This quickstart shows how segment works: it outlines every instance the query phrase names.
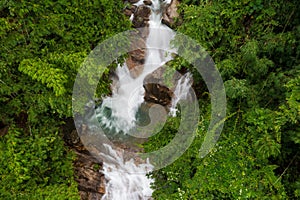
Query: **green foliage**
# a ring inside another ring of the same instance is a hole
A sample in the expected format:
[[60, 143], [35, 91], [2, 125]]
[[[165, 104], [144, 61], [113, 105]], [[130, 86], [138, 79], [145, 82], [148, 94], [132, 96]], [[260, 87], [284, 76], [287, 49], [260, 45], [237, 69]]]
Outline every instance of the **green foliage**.
[[26, 59], [21, 62], [19, 69], [22, 72], [29, 75], [33, 79], [39, 81], [43, 84], [44, 84], [49, 88], [53, 88], [54, 91], [56, 96], [60, 96], [64, 94], [66, 90], [63, 84], [67, 82], [67, 77], [63, 72], [62, 70], [58, 68], [54, 68], [52, 64], [45, 63], [39, 59], [37, 60], [30, 60]]
[[275, 157], [279, 155], [280, 151], [281, 132], [280, 131], [282, 125], [282, 121], [278, 120], [276, 114], [270, 110], [266, 109], [254, 109], [250, 111], [245, 115], [245, 120], [247, 124], [245, 128], [249, 133], [249, 140], [254, 141], [253, 149], [257, 150], [257, 157], [268, 158], [271, 156]]
[[[300, 37], [299, 5], [297, 1], [286, 2], [281, 0], [271, 1], [252, 0], [240, 1], [235, 0], [199, 1], [185, 0], [181, 2], [179, 10], [183, 18], [182, 24], [176, 29], [196, 40], [212, 57], [222, 76], [226, 90], [227, 97], [227, 113], [238, 113], [227, 120], [220, 139], [217, 144], [206, 157], [202, 158], [198, 156], [210, 119], [209, 99], [204, 96], [208, 91], [203, 86], [203, 79], [192, 67], [179, 57], [169, 64], [174, 68], [183, 71], [188, 68], [194, 75], [194, 85], [202, 110], [201, 122], [198, 129], [197, 136], [189, 149], [177, 160], [171, 165], [152, 173], [155, 180], [153, 198], [159, 199], [299, 199], [299, 182], [300, 178], [299, 167], [300, 157], [298, 153], [300, 132], [299, 126], [300, 106], [299, 73]], [[152, 151], [169, 142], [171, 133], [164, 131], [144, 144], [146, 151]], [[200, 60], [202, 55], [188, 55], [195, 60]], [[184, 44], [189, 49], [196, 44]]]
[[[74, 158], [74, 155], [67, 151], [64, 147], [62, 139], [57, 134], [43, 129], [44, 133], [40, 133], [36, 130], [31, 130], [31, 135], [24, 135], [21, 129], [10, 127], [8, 134], [1, 138], [0, 143], [0, 161], [1, 165], [0, 174], [1, 179], [0, 186], [1, 190], [0, 195], [1, 199], [38, 199], [42, 198], [55, 199], [70, 199], [66, 197], [69, 197], [73, 199], [78, 199], [76, 185], [73, 177], [72, 162]], [[50, 192], [59, 189], [58, 192], [52, 193]]]
[[[202, 78], [193, 67], [180, 57], [167, 64], [183, 73], [188, 69], [193, 73], [194, 85], [200, 106], [201, 114], [197, 134], [190, 148], [172, 164], [151, 174], [155, 179], [153, 198], [159, 199], [297, 199], [300, 195], [299, 151], [300, 143], [299, 129], [300, 103], [300, 74], [299, 67], [300, 43], [300, 9], [298, 1], [268, 0], [212, 0], [182, 0], [179, 9], [183, 23], [175, 29], [196, 40], [211, 55], [223, 78], [227, 93], [228, 111], [230, 117], [227, 121], [217, 146], [212, 149], [208, 156], [200, 158], [199, 153], [210, 119], [210, 99]], [[8, 1], [0, 1], [0, 134], [4, 126], [9, 126], [9, 132], [0, 138], [0, 199], [78, 199], [76, 184], [73, 180], [72, 162], [73, 156], [65, 147], [59, 133], [59, 127], [64, 124], [65, 119], [72, 116], [71, 99], [74, 80], [81, 63], [91, 50], [99, 43], [119, 32], [130, 29], [130, 23], [121, 12], [124, 5], [123, 1], [100, 0], [96, 1]], [[144, 147], [147, 152], [154, 151], [168, 144], [174, 137], [180, 122], [179, 118], [170, 118], [161, 132], [150, 138]], [[110, 93], [108, 75], [110, 70], [106, 69], [103, 77], [98, 84], [96, 97]], [[195, 60], [201, 60], [204, 55], [188, 54]], [[193, 48], [196, 44], [185, 44], [189, 48]], [[109, 68], [113, 68], [117, 65], [113, 64]]]
[[[6, 0], [0, 2], [0, 114], [0, 132], [3, 127], [8, 126], [10, 130], [4, 137], [0, 137], [1, 158], [0, 181], [0, 199], [78, 199], [77, 186], [73, 180], [72, 155], [64, 147], [59, 128], [64, 124], [66, 119], [72, 116], [72, 90], [77, 71], [89, 52], [99, 43], [115, 34], [130, 29], [130, 22], [122, 13], [123, 1], [114, 2], [109, 0], [89, 1], [67, 1], [63, 0], [55, 1], [16, 1]], [[101, 81], [97, 92], [99, 96], [108, 93], [108, 82]]]
[[[34, 105], [32, 102], [24, 102], [24, 98], [18, 100], [14, 97], [9, 97], [6, 95], [23, 93], [25, 91], [33, 97], [38, 93], [45, 94], [45, 98], [58, 98], [57, 103], [53, 103], [53, 100], [43, 103], [47, 107], [55, 107], [54, 104], [62, 106], [54, 112], [71, 116], [70, 108], [71, 106], [71, 96], [73, 85], [77, 70], [88, 52], [100, 42], [118, 32], [129, 29], [129, 23], [121, 13], [122, 6], [122, 2], [115, 3], [105, 0], [94, 2], [74, 2], [60, 1], [56, 3], [49, 1], [44, 1], [38, 4], [30, 1], [26, 1], [15, 3], [8, 1], [3, 2], [0, 7], [1, 13], [1, 49], [5, 49], [0, 53], [1, 59], [0, 75], [1, 85], [1, 96], [5, 96], [3, 103], [8, 103], [20, 108], [25, 104]], [[45, 112], [49, 112], [47, 108], [44, 108]], [[18, 70], [23, 73], [19, 74]]]
[[234, 78], [230, 80], [229, 80], [224, 83], [225, 84], [226, 92], [227, 96], [233, 99], [238, 99], [247, 97], [249, 93], [249, 88], [247, 86], [247, 80], [243, 79], [242, 80], [238, 80]]

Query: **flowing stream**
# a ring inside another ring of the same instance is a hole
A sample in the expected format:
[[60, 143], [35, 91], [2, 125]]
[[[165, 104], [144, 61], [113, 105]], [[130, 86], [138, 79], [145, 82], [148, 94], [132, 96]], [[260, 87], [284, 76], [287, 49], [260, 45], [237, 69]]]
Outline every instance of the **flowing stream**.
[[[153, 0], [151, 7], [152, 12], [150, 16], [149, 25], [149, 34], [146, 41], [146, 47], [147, 51], [145, 61], [144, 68], [142, 72], [138, 77], [134, 78], [131, 75], [125, 63], [122, 67], [119, 65], [116, 70], [116, 75], [118, 76], [117, 87], [112, 88], [113, 92], [112, 96], [103, 99], [102, 106], [99, 108], [97, 117], [101, 119], [101, 123], [107, 128], [111, 129], [115, 129], [115, 132], [122, 132], [126, 133], [135, 126], [136, 118], [136, 114], [140, 106], [144, 101], [144, 93], [143, 82], [145, 77], [173, 58], [169, 55], [165, 55], [169, 52], [175, 51], [170, 48], [170, 42], [173, 38], [175, 34], [170, 36], [170, 29], [165, 25], [161, 23], [161, 4], [160, 0]], [[107, 109], [108, 107], [111, 112], [109, 117], [103, 115], [105, 109]], [[136, 5], [140, 5], [144, 1], [139, 1]]]
[[[112, 96], [104, 98], [102, 104], [97, 110], [97, 117], [104, 127], [112, 130], [116, 133], [127, 134], [136, 124], [136, 115], [140, 106], [144, 101], [144, 95], [145, 91], [143, 87], [143, 82], [146, 76], [154, 71], [173, 58], [165, 52], [177, 52], [170, 48], [170, 41], [174, 38], [175, 32], [170, 37], [170, 29], [165, 25], [161, 23], [162, 13], [162, 5], [171, 2], [169, 1], [152, 0], [150, 20], [149, 21], [149, 33], [146, 42], [147, 51], [143, 71], [138, 77], [133, 78], [130, 73], [126, 64], [117, 67], [116, 74], [118, 78], [117, 82], [112, 89]], [[124, 159], [124, 151], [115, 149], [108, 145], [105, 146], [107, 154], [103, 155], [109, 162], [103, 163], [103, 172], [107, 181], [106, 184], [106, 193], [101, 200], [133, 200], [150, 199], [153, 191], [150, 187], [153, 180], [145, 175], [152, 170], [153, 166], [147, 161], [138, 163], [132, 159], [128, 161]], [[181, 77], [177, 84], [172, 101], [169, 115], [176, 116], [176, 105], [179, 99], [184, 98], [184, 94], [190, 86], [190, 75], [186, 75]], [[135, 5], [139, 5], [144, 2], [141, 0]], [[106, 115], [108, 109], [110, 114]]]

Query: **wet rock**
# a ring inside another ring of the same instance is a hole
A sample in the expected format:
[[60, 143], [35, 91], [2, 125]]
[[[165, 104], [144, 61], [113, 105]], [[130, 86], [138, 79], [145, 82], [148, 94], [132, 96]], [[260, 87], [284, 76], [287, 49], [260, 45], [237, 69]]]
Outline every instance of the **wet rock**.
[[82, 199], [88, 200], [97, 198], [100, 199], [105, 192], [105, 178], [103, 174], [99, 172], [99, 171], [102, 166], [103, 165], [93, 157], [86, 152], [82, 152], [74, 151], [77, 155], [77, 159], [74, 164], [76, 177], [75, 179], [78, 183], [78, 188], [80, 192], [81, 198]]
[[135, 63], [130, 55], [126, 60], [126, 64], [129, 70], [129, 71], [134, 69], [137, 64], [136, 61]]
[[134, 17], [132, 21], [133, 25], [133, 27], [137, 28], [144, 27], [148, 25], [149, 17], [151, 13], [151, 9], [148, 7], [144, 5], [140, 5], [142, 6], [138, 6], [134, 14]]
[[135, 78], [139, 76], [142, 72], [144, 68], [144, 65], [141, 63], [133, 59], [133, 57], [129, 56], [130, 57], [126, 60], [126, 64], [130, 72], [132, 77]]
[[159, 104], [163, 106], [169, 106], [171, 103], [177, 83], [181, 76], [180, 73], [176, 72], [175, 70], [171, 71], [167, 70], [169, 66], [167, 66], [168, 64], [167, 62], [166, 65], [160, 67], [150, 74], [145, 77], [144, 82], [145, 94], [144, 98], [146, 102], [155, 103]]
[[[181, 75], [180, 73], [175, 70], [171, 70], [169, 66], [167, 66], [168, 64], [167, 62], [166, 64], [160, 67], [154, 71], [150, 74], [146, 76], [144, 80], [144, 84], [151, 83], [155, 83], [166, 86], [167, 87], [172, 91], [174, 91], [177, 84], [177, 81], [180, 79]], [[168, 69], [169, 67], [169, 71]]]
[[131, 38], [132, 36], [131, 42], [132, 40], [131, 47], [132, 51], [129, 52], [129, 56], [126, 60], [126, 63], [129, 70], [131, 74], [131, 76], [135, 78], [141, 74], [143, 70], [145, 59], [146, 53], [146, 46], [145, 39], [141, 37], [142, 32], [138, 31], [134, 33], [133, 32]]
[[133, 60], [141, 64], [144, 64], [145, 58], [145, 49], [137, 49], [131, 52], [130, 53], [131, 56]]
[[130, 8], [133, 13], [136, 11], [137, 6], [136, 5], [132, 5], [131, 8]]
[[133, 4], [138, 2], [140, 0], [128, 0], [129, 3]]
[[143, 27], [139, 29], [135, 29], [137, 30], [137, 34], [136, 38], [141, 38], [144, 42], [146, 45], [146, 40], [149, 34], [149, 27], [147, 26], [145, 27]]
[[130, 8], [126, 7], [123, 12], [124, 12], [125, 15], [129, 17], [133, 14], [132, 10]]
[[170, 89], [165, 86], [155, 83], [146, 83], [148, 84], [144, 84], [145, 92], [145, 98], [144, 96], [145, 101], [154, 103], [159, 104], [163, 106], [166, 106], [171, 104], [173, 93]]
[[126, 16], [130, 17], [136, 10], [137, 6], [135, 5], [130, 5], [132, 6], [127, 6], [123, 11]]
[[179, 1], [177, 0], [172, 0], [170, 4], [167, 6], [165, 8], [163, 13], [162, 22], [163, 23], [170, 27], [172, 27], [178, 24], [175, 24], [175, 18], [178, 18], [179, 16], [178, 11], [177, 13], [177, 8], [179, 4]]
[[135, 14], [132, 22], [135, 29], [136, 28], [145, 27], [147, 24], [147, 22], [145, 22], [149, 20], [144, 20], [142, 17], [141, 17], [137, 15], [137, 17]]
[[[141, 74], [144, 68], [145, 57], [146, 47], [146, 39], [149, 33], [148, 25], [149, 17], [151, 13], [151, 9], [147, 6], [143, 5], [138, 6], [132, 5], [130, 9], [128, 8], [124, 9], [125, 15], [130, 16], [134, 13], [133, 21], [132, 19], [133, 27], [137, 28], [141, 28], [143, 29], [138, 29], [132, 36], [131, 42], [132, 41], [131, 47], [132, 51], [129, 52], [129, 56], [126, 60], [126, 63], [132, 77], [136, 78], [137, 77]], [[129, 3], [137, 3], [134, 1], [129, 1]], [[153, 2], [150, 1], [145, 3], [148, 4]]]
[[152, 1], [150, 0], [145, 0], [142, 2], [146, 5], [150, 5], [148, 6], [152, 5]]
[[78, 184], [78, 188], [81, 200], [88, 200], [101, 199], [101, 198], [105, 192], [105, 180], [104, 176], [100, 171], [102, 168], [102, 163], [93, 156], [89, 152], [82, 143], [80, 138], [76, 130], [64, 134], [64, 139], [67, 145], [74, 151], [78, 158], [73, 163], [76, 180]]

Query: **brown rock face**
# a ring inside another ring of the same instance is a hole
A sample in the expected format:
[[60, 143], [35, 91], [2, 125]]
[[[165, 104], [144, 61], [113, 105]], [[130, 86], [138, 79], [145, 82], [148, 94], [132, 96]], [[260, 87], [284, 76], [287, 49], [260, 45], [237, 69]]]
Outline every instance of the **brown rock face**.
[[[145, 57], [146, 51], [146, 44], [145, 42], [149, 32], [148, 27], [148, 25], [149, 17], [151, 13], [151, 9], [148, 7], [146, 5], [151, 5], [153, 1], [149, 0], [145, 0], [144, 3], [145, 5], [141, 5], [137, 7], [136, 5], [132, 5], [124, 9], [124, 14], [129, 17], [133, 14], [134, 18], [133, 16], [132, 23], [134, 28], [143, 28], [141, 29], [137, 29], [136, 33], [132, 33], [132, 37], [131, 41], [132, 41], [131, 47], [132, 51], [128, 52], [129, 56], [126, 60], [126, 64], [130, 72], [132, 77], [135, 78], [139, 76], [142, 72], [144, 68]], [[133, 4], [139, 1], [137, 0], [129, 0], [128, 2], [132, 4]]]
[[129, 17], [136, 11], [137, 6], [136, 5], [132, 5], [128, 7], [127, 7], [123, 10], [124, 14]]
[[82, 153], [75, 151], [78, 157], [74, 164], [75, 168], [75, 172], [77, 176], [78, 177], [74, 179], [78, 182], [78, 188], [80, 192], [80, 195], [82, 200], [86, 200], [101, 199], [102, 196], [105, 192], [105, 179], [104, 175], [99, 172], [100, 168], [102, 166], [94, 157], [90, 155], [86, 152]]
[[141, 74], [143, 70], [144, 66], [146, 50], [146, 45], [145, 41], [147, 36], [145, 36], [146, 32], [145, 34], [146, 31], [142, 29], [143, 30], [138, 30], [137, 32], [132, 35], [132, 39], [131, 40], [132, 42], [131, 47], [132, 51], [129, 52], [129, 56], [126, 60], [126, 63], [128, 68], [130, 72], [132, 77], [135, 78]]
[[139, 62], [134, 61], [132, 57], [130, 55], [129, 57], [126, 61], [126, 63], [132, 77], [135, 78], [139, 76], [142, 72], [144, 68], [144, 65], [143, 64], [139, 64]]
[[175, 18], [179, 17], [179, 14], [177, 12], [177, 8], [179, 4], [179, 1], [177, 0], [172, 0], [170, 4], [166, 7], [163, 13], [162, 22], [163, 23], [170, 27], [173, 27], [175, 24]]
[[173, 93], [170, 89], [165, 86], [155, 83], [149, 83], [144, 85], [145, 91], [145, 98], [144, 96], [145, 101], [162, 105], [162, 106], [166, 106], [170, 104], [172, 99]]
[[150, 0], [145, 0], [142, 2], [146, 5], [150, 5], [148, 6], [152, 5], [152, 1]]
[[139, 5], [134, 14], [134, 17], [132, 21], [134, 29], [135, 28], [139, 28], [144, 27], [148, 25], [149, 17], [151, 13], [151, 9], [148, 7], [144, 5], [141, 5], [140, 7]]
[[[126, 60], [126, 64], [130, 72], [132, 77], [135, 78], [139, 76], [142, 72], [144, 68], [145, 57], [146, 51], [146, 46], [145, 42], [147, 37], [149, 33], [148, 25], [149, 17], [151, 13], [151, 9], [148, 7], [146, 5], [151, 5], [153, 1], [149, 0], [145, 0], [144, 3], [145, 5], [141, 5], [137, 7], [136, 5], [132, 5], [124, 9], [124, 14], [129, 17], [133, 14], [134, 18], [133, 16], [132, 23], [134, 28], [141, 28], [143, 29], [138, 29], [136, 33], [133, 33], [131, 41], [132, 41], [131, 47], [132, 51], [129, 52], [129, 56]], [[133, 4], [139, 1], [137, 0], [129, 0], [128, 2], [132, 4]]]
[[[153, 72], [145, 77], [144, 82], [145, 94], [144, 98], [146, 102], [159, 104], [167, 107], [171, 105], [172, 98], [174, 95], [174, 91], [176, 87], [177, 83], [181, 76], [179, 72], [173, 71], [168, 71], [169, 67], [166, 62], [166, 66], [162, 66], [157, 69]], [[168, 74], [167, 76], [165, 75]]]
[[64, 139], [68, 146], [73, 149], [77, 156], [77, 158], [74, 162], [75, 174], [75, 179], [78, 183], [78, 188], [81, 200], [91, 200], [100, 199], [105, 192], [105, 178], [103, 174], [99, 171], [102, 167], [102, 163], [93, 157], [90, 153], [83, 145], [79, 136], [78, 135], [76, 130], [74, 130], [69, 133], [64, 134]]
[[124, 10], [124, 14], [129, 17], [131, 16], [133, 12], [132, 12], [130, 8], [125, 8]]
[[139, 48], [141, 49], [137, 49], [131, 52], [130, 55], [134, 61], [135, 61], [141, 64], [144, 64], [145, 58], [145, 49], [143, 48]]
[[129, 3], [133, 4], [138, 2], [140, 0], [128, 0]]

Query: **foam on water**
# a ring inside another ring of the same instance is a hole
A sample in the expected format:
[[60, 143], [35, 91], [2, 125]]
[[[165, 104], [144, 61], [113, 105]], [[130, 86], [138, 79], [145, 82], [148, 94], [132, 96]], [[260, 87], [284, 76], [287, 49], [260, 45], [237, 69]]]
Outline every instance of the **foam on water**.
[[[170, 48], [170, 42], [173, 38], [175, 34], [169, 27], [161, 23], [161, 4], [159, 0], [152, 0], [153, 4], [151, 6], [152, 11], [149, 22], [149, 34], [146, 41], [147, 52], [143, 71], [138, 77], [134, 78], [130, 74], [128, 68], [125, 63], [123, 66], [119, 65], [116, 70], [116, 75], [118, 76], [118, 80], [112, 89], [112, 96], [104, 98], [101, 107], [97, 109], [97, 115], [104, 127], [115, 130], [115, 132], [120, 132], [127, 133], [135, 126], [136, 120], [136, 114], [140, 106], [144, 101], [144, 95], [145, 91], [143, 87], [143, 81], [146, 76], [154, 71], [168, 61], [172, 59], [170, 52], [176, 52], [175, 50]], [[111, 110], [111, 114], [108, 118], [103, 110], [107, 109]]]
[[[118, 80], [114, 80], [112, 91], [112, 96], [104, 98], [102, 104], [97, 110], [96, 116], [104, 127], [113, 130], [117, 133], [121, 132], [125, 134], [135, 127], [136, 123], [136, 114], [139, 108], [144, 101], [144, 93], [143, 82], [146, 76], [154, 71], [173, 58], [166, 52], [177, 52], [170, 47], [170, 42], [176, 34], [169, 28], [161, 23], [161, 0], [152, 0], [150, 20], [149, 21], [149, 33], [146, 42], [147, 51], [143, 71], [138, 77], [132, 77], [126, 64], [117, 67], [116, 72]], [[106, 192], [102, 199], [103, 200], [146, 200], [151, 199], [152, 191], [150, 185], [154, 182], [145, 175], [154, 169], [147, 159], [147, 161], [137, 162], [132, 159], [128, 161], [124, 159], [124, 151], [118, 149], [114, 149], [109, 145], [104, 145], [106, 149], [106, 153], [101, 155], [106, 162], [103, 165], [103, 170], [106, 180]], [[185, 92], [190, 85], [190, 80], [188, 76], [183, 76], [179, 81], [175, 90], [175, 99], [172, 100], [171, 113], [172, 117], [176, 115], [176, 104], [183, 96], [180, 92]], [[141, 0], [135, 5], [139, 5], [144, 2]], [[109, 110], [110, 114], [105, 113]]]
[[170, 109], [169, 115], [175, 117], [177, 113], [178, 109], [176, 107], [180, 99], [186, 99], [192, 84], [192, 77], [190, 73], [187, 73], [178, 80], [174, 93], [174, 97], [173, 97]]
[[146, 200], [150, 199], [153, 191], [150, 187], [150, 185], [153, 181], [146, 176], [147, 173], [153, 170], [153, 166], [148, 161], [145, 163], [136, 164], [134, 160], [125, 161], [123, 156], [124, 151], [121, 150], [117, 151], [111, 148], [108, 144], [107, 147], [109, 154], [103, 155], [106, 159], [110, 160], [110, 163], [104, 163], [103, 168], [103, 173], [107, 181], [106, 188], [106, 192], [102, 199], [103, 200]]

